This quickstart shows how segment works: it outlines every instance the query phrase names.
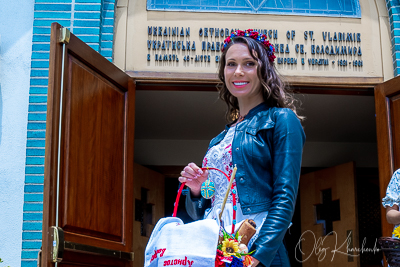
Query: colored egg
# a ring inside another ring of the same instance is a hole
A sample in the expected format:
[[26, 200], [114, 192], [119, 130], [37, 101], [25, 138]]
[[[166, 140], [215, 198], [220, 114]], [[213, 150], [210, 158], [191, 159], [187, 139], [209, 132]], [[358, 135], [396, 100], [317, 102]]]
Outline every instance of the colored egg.
[[244, 253], [248, 253], [248, 249], [246, 245], [244, 244], [240, 244], [239, 247], [239, 251]]
[[201, 189], [201, 194], [204, 198], [209, 199], [210, 199], [214, 196], [215, 192], [215, 186], [214, 182], [210, 180], [207, 180], [202, 184]]

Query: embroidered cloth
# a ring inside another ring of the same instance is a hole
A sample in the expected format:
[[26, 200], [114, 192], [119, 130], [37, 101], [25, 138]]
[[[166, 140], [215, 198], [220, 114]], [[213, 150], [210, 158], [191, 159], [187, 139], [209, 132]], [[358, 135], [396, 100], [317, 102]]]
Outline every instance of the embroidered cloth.
[[[232, 154], [232, 144], [235, 134], [236, 126], [231, 126], [223, 140], [218, 144], [210, 148], [207, 152], [203, 160], [203, 167], [217, 168], [225, 172], [230, 177], [233, 171]], [[211, 208], [206, 210], [204, 218], [207, 219], [216, 219], [221, 211], [221, 208], [229, 183], [226, 177], [218, 171], [210, 170], [208, 179], [212, 180], [215, 185], [215, 193], [211, 200], [212, 201]], [[239, 202], [240, 196], [237, 191], [236, 184], [236, 180], [233, 183], [233, 188], [236, 192], [237, 203], [236, 206], [236, 230], [240, 227], [241, 223], [246, 219], [250, 219], [254, 220], [257, 226], [257, 231], [250, 241], [248, 247], [250, 248], [254, 241], [257, 237], [260, 229], [268, 213], [269, 212], [256, 213], [258, 214], [243, 215]], [[222, 217], [222, 221], [225, 229], [230, 234], [233, 217], [233, 213], [232, 190], [228, 197]]]

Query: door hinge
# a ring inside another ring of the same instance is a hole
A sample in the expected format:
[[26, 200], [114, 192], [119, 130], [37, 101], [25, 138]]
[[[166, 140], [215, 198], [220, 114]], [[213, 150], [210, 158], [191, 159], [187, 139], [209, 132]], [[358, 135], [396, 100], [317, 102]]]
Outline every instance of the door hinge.
[[41, 247], [38, 253], [37, 262], [37, 267], [41, 267], [42, 266], [41, 263], [41, 259], [42, 249]]
[[88, 245], [76, 243], [68, 241], [64, 241], [64, 249], [71, 251], [79, 252], [83, 252], [91, 254], [99, 255], [116, 258], [131, 261], [135, 260], [134, 259], [134, 253], [132, 252], [123, 252], [123, 251], [107, 249]]
[[56, 262], [61, 262], [63, 258], [64, 250], [64, 231], [59, 227], [51, 226], [49, 229], [50, 233], [49, 234], [50, 256], [50, 260], [55, 263]]
[[70, 32], [67, 28], [63, 27], [64, 28], [60, 28], [60, 38], [59, 42], [64, 44], [68, 44], [70, 40]]
[[65, 250], [77, 252], [84, 253], [99, 255], [121, 259], [130, 261], [134, 260], [134, 252], [123, 252], [123, 251], [107, 249], [88, 245], [76, 243], [75, 242], [65, 241], [64, 237], [64, 233], [63, 229], [59, 227], [51, 226], [49, 229], [49, 244], [51, 245], [50, 252], [50, 260], [55, 263], [56, 262], [62, 262], [64, 253]]

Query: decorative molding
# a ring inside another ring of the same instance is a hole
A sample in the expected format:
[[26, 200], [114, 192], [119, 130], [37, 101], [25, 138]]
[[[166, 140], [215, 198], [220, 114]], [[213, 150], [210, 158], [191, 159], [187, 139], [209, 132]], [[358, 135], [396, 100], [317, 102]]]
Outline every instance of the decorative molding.
[[[169, 72], [155, 72], [133, 71], [126, 71], [126, 73], [136, 80], [137, 90], [145, 90], [196, 91], [212, 91], [216, 90], [216, 86], [219, 82], [217, 74]], [[373, 95], [373, 88], [384, 81], [383, 77], [331, 77], [309, 76], [285, 76], [285, 81], [298, 92], [305, 93], [325, 93], [330, 94]]]

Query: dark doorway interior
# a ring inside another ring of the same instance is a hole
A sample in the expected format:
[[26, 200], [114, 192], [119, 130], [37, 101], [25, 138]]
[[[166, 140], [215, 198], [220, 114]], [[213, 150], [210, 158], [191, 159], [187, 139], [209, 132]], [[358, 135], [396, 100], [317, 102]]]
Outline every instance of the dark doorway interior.
[[[381, 231], [380, 207], [381, 203], [379, 192], [379, 179], [378, 168], [356, 168], [356, 183], [358, 210], [359, 238], [360, 249], [364, 244], [364, 248], [373, 249], [378, 238], [382, 236]], [[285, 244], [287, 248], [292, 267], [301, 267], [301, 253], [298, 248], [302, 232], [301, 231], [300, 197], [301, 191], [299, 194], [293, 219], [292, 220], [293, 224], [286, 233], [285, 240]], [[373, 267], [382, 266], [381, 261], [383, 256], [381, 252], [376, 253], [370, 252], [360, 253], [360, 267]], [[302, 174], [304, 174], [318, 170], [321, 168], [302, 168]], [[297, 255], [297, 260], [295, 255]]]

